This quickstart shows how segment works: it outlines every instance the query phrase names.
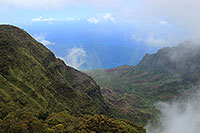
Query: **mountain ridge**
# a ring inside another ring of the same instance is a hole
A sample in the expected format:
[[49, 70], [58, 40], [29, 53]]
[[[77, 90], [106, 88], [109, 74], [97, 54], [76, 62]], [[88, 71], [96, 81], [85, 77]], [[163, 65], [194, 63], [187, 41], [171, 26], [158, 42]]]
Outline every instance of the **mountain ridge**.
[[[121, 110], [118, 108], [122, 107], [122, 112], [127, 111], [127, 115], [124, 115], [126, 119], [130, 118], [134, 121], [145, 124], [148, 120], [153, 118], [157, 112], [154, 107], [154, 104], [159, 101], [169, 101], [186, 95], [194, 89], [187, 89], [190, 88], [195, 88], [192, 86], [198, 85], [200, 70], [200, 63], [198, 59], [200, 58], [200, 46], [196, 44], [189, 42], [185, 42], [181, 44], [173, 47], [167, 47], [160, 49], [157, 53], [153, 54], [146, 54], [140, 62], [135, 66], [128, 66], [126, 65], [117, 67], [110, 69], [106, 69], [90, 70], [86, 71], [87, 74], [94, 78], [97, 83], [101, 86], [102, 93], [108, 102], [110, 102], [116, 109]], [[132, 95], [132, 97], [136, 96], [136, 99], [131, 101], [127, 100], [130, 95]], [[123, 102], [126, 102], [126, 105], [124, 106]], [[131, 111], [135, 109], [135, 112]]]

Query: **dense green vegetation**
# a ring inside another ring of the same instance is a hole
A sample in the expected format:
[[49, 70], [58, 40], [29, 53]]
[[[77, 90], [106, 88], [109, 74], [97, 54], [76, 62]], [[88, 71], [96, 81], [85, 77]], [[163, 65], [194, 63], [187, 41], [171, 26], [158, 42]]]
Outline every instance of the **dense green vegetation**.
[[[13, 112], [8, 114], [5, 118], [1, 119], [0, 120], [0, 132], [5, 133], [19, 133], [24, 132], [29, 133], [41, 133], [45, 132], [46, 133], [59, 133], [66, 132], [71, 133], [78, 132], [82, 133], [99, 132], [123, 132], [140, 133], [144, 133], [147, 131], [142, 127], [144, 126], [139, 126], [125, 120], [118, 120], [111, 118], [109, 118], [103, 115], [95, 115], [93, 116], [89, 115], [85, 115], [81, 117], [73, 116], [75, 115], [70, 115], [69, 112], [65, 111], [57, 113], [50, 115], [44, 119], [44, 117], [41, 118], [41, 114], [38, 116], [34, 116], [32, 113], [28, 112], [24, 112], [24, 110], [18, 110], [17, 112]], [[45, 112], [43, 115], [46, 116]]]
[[142, 126], [137, 126], [130, 122], [123, 120], [111, 119], [110, 117], [118, 118], [122, 116], [119, 111], [115, 110], [112, 105], [105, 101], [101, 93], [100, 88], [95, 82], [94, 80], [85, 74], [65, 65], [65, 63], [61, 60], [56, 58], [53, 53], [46, 48], [46, 47], [39, 43], [23, 30], [13, 26], [5, 25], [1, 25], [0, 28], [0, 132], [54, 132], [123, 132], [144, 133], [145, 131]]

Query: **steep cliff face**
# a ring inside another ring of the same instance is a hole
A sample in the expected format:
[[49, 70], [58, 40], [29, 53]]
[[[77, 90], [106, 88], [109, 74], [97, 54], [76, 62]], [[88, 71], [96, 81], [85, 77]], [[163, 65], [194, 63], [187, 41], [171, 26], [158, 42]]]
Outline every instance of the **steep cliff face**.
[[63, 61], [55, 57], [55, 55], [43, 45], [39, 43], [23, 30], [13, 26], [5, 25], [1, 25], [0, 29], [0, 92], [1, 106], [9, 105], [15, 108], [26, 108], [37, 111], [40, 110], [47, 110], [50, 112], [56, 112], [61, 111], [66, 109], [72, 112], [82, 114], [93, 114], [97, 113], [102, 114], [107, 114], [110, 110], [103, 98], [101, 94], [99, 86], [94, 82], [94, 80], [85, 74], [70, 67], [65, 65]]
[[160, 50], [155, 54], [149, 55], [150, 54], [146, 54], [139, 64], [136, 66], [138, 69], [142, 69], [146, 71], [153, 72], [162, 72], [166, 74], [177, 74], [180, 76], [186, 76], [189, 78], [194, 78], [194, 73], [199, 73], [200, 71], [200, 66], [199, 68], [200, 63], [200, 59], [199, 61], [200, 55], [200, 46], [196, 44], [192, 44], [191, 42], [186, 42], [177, 46], [169, 48], [164, 48]]

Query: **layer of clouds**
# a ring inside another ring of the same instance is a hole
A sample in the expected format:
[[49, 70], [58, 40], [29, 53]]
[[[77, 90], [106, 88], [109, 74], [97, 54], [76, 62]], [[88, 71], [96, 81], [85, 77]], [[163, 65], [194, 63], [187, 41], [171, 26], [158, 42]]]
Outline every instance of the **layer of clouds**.
[[[114, 22], [115, 20], [115, 19], [112, 15], [111, 13], [99, 14], [97, 13], [95, 17], [91, 17], [87, 18], [87, 21], [90, 23], [95, 24], [105, 22]], [[79, 21], [82, 19], [78, 18], [45, 18], [41, 16], [40, 17], [32, 18], [32, 20], [30, 21], [35, 22], [46, 22], [50, 24], [54, 22], [65, 21]]]
[[177, 101], [170, 104], [168, 103], [159, 103], [158, 106], [162, 114], [161, 118], [160, 119], [161, 124], [158, 126], [159, 125], [153, 126], [149, 125], [147, 126], [148, 130], [148, 133], [198, 133], [200, 130], [200, 105], [199, 107], [200, 99], [200, 94], [198, 91], [198, 93], [194, 95], [186, 100], [182, 101]]
[[67, 55], [64, 57], [58, 57], [64, 60], [66, 64], [73, 67], [77, 69], [80, 69], [82, 65], [86, 62], [87, 53], [86, 52], [83, 48], [79, 48], [75, 47], [74, 48], [68, 49]]
[[[152, 1], [146, 0], [134, 0], [136, 1], [128, 0], [95, 0], [97, 1], [89, 0], [58, 0], [54, 1], [44, 0], [27, 0], [29, 1], [21, 0], [0, 0], [0, 9], [8, 8], [13, 9], [24, 9], [22, 8], [31, 9], [48, 10], [56, 8], [62, 8], [60, 7], [66, 8], [72, 5], [82, 5], [94, 8], [98, 8], [108, 10], [113, 12], [124, 20], [141, 21], [147, 24], [149, 19], [158, 19], [162, 20], [162, 19], [166, 20], [172, 24], [187, 30], [188, 32], [188, 38], [192, 40], [199, 41], [200, 39], [200, 7], [199, 9], [200, 1], [198, 0], [150, 0]], [[88, 18], [88, 22], [99, 23], [99, 19], [96, 17]], [[160, 24], [165, 24], [166, 21], [160, 21]], [[107, 18], [110, 18], [109, 14]]]
[[55, 43], [48, 40], [46, 40], [46, 38], [47, 34], [45, 33], [41, 33], [39, 34], [34, 34], [33, 37], [39, 42], [45, 45], [50, 45], [55, 44]]
[[102, 8], [111, 9], [123, 19], [125, 20], [138, 21], [144, 24], [148, 23], [150, 19], [156, 19], [161, 20], [159, 24], [166, 24], [166, 22], [169, 22], [177, 27], [184, 29], [188, 32], [188, 36], [183, 36], [186, 37], [182, 40], [186, 40], [189, 39], [195, 41], [200, 41], [200, 7], [199, 9], [200, 1], [198, 0], [164, 0], [134, 0], [136, 1], [128, 0], [113, 0], [107, 1], [105, 0], [92, 2], [91, 0], [85, 0], [86, 4], [93, 4], [93, 6]]
[[97, 23], [106, 22], [114, 22], [115, 20], [115, 19], [112, 15], [111, 13], [107, 13], [103, 14], [96, 14], [96, 17], [90, 17], [86, 20], [90, 23], [97, 24]]
[[41, 15], [40, 17], [34, 18], [32, 18], [32, 22], [46, 22], [50, 23], [58, 21], [80, 21], [80, 19], [78, 18], [43, 18]]

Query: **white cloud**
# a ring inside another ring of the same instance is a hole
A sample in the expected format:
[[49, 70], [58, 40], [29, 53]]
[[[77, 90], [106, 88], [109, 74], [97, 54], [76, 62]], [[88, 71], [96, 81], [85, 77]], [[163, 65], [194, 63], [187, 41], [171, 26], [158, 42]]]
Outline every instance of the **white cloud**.
[[174, 42], [172, 42], [162, 38], [156, 38], [153, 36], [148, 36], [145, 41], [145, 42], [147, 45], [159, 47], [168, 46]]
[[75, 47], [70, 49], [69, 49], [66, 56], [65, 57], [61, 57], [61, 59], [63, 59], [67, 65], [71, 66], [77, 69], [81, 69], [79, 68], [85, 63], [87, 55], [85, 50], [83, 48], [79, 48]]
[[[155, 47], [161, 47], [168, 46], [172, 46], [179, 43], [176, 39], [169, 36], [165, 36], [165, 38], [160, 37], [156, 37], [158, 36], [152, 34], [152, 35], [143, 36], [139, 34], [134, 34], [131, 36], [131, 40], [132, 40], [138, 43], [144, 43], [150, 46]], [[165, 39], [166, 38], [168, 39]]]
[[34, 34], [33, 37], [39, 42], [45, 45], [49, 45], [54, 44], [56, 43], [46, 40], [46, 33], [41, 33], [39, 34]]
[[97, 18], [91, 17], [86, 20], [90, 23], [96, 24], [100, 22], [99, 21]]
[[32, 21], [37, 22], [42, 20], [42, 16], [41, 16], [37, 18], [33, 18]]
[[112, 15], [111, 13], [107, 13], [103, 15], [103, 17], [104, 21], [114, 21], [115, 20]]
[[200, 107], [199, 105], [200, 99], [198, 91], [196, 94], [191, 96], [191, 98], [187, 98], [187, 100], [181, 101], [175, 101], [172, 103], [171, 104], [167, 103], [159, 103], [158, 105], [158, 109], [160, 109], [161, 113], [160, 123], [161, 124], [157, 125], [152, 126], [150, 123], [147, 127], [148, 131], [148, 133], [199, 133], [200, 129]]
[[97, 24], [97, 23], [106, 22], [114, 22], [115, 20], [115, 19], [112, 15], [111, 13], [107, 13], [103, 14], [96, 14], [96, 17], [90, 17], [86, 20], [90, 23]]
[[35, 22], [47, 22], [50, 23], [48, 22], [62, 21], [80, 21], [80, 18], [44, 18], [41, 16], [37, 18], [32, 18], [32, 21]]

